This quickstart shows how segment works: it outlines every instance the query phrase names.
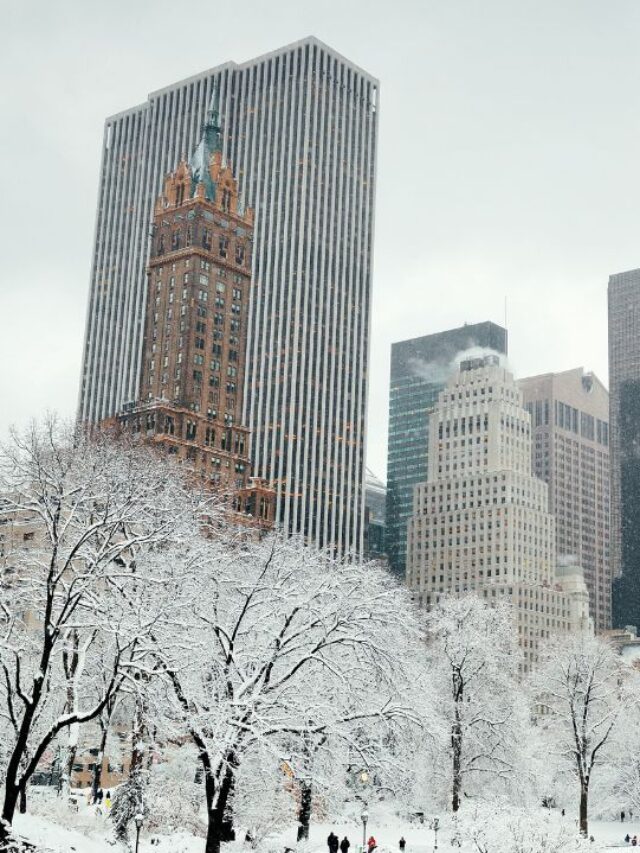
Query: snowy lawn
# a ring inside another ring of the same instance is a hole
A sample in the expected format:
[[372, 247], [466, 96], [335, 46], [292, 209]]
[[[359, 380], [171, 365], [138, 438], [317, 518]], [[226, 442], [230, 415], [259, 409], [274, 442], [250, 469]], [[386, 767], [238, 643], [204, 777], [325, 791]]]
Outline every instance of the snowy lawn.
[[[110, 840], [110, 826], [108, 818], [96, 815], [93, 810], [81, 805], [79, 814], [70, 813], [66, 822], [61, 819], [64, 805], [54, 820], [29, 814], [16, 818], [15, 825], [16, 831], [36, 844], [45, 853], [114, 853], [114, 847]], [[402, 820], [387, 810], [373, 808], [366, 836], [373, 834], [378, 842], [379, 853], [394, 853], [399, 850], [398, 840], [403, 835], [407, 842], [406, 853], [431, 853], [434, 849], [434, 833], [426, 824], [410, 823]], [[310, 842], [296, 849], [294, 826], [259, 846], [260, 853], [283, 853], [286, 845], [303, 853], [327, 853], [326, 839], [331, 829], [342, 839], [346, 834], [351, 842], [350, 853], [359, 853], [362, 840], [362, 824], [356, 821], [312, 824]], [[589, 827], [596, 841], [589, 847], [596, 853], [614, 848], [630, 848], [624, 841], [625, 834], [640, 833], [640, 820], [621, 823], [593, 821]], [[140, 844], [140, 853], [203, 853], [205, 840], [184, 834], [154, 835], [160, 844], [151, 844], [151, 837], [143, 833]], [[441, 820], [441, 828], [438, 834], [438, 848], [444, 850], [458, 849], [461, 853], [477, 853], [475, 846], [463, 838], [462, 848], [451, 848], [452, 824], [448, 816]], [[240, 841], [223, 846], [224, 853], [249, 853], [249, 846]], [[559, 813], [553, 813], [552, 818], [556, 822], [570, 821], [569, 817], [562, 818]]]

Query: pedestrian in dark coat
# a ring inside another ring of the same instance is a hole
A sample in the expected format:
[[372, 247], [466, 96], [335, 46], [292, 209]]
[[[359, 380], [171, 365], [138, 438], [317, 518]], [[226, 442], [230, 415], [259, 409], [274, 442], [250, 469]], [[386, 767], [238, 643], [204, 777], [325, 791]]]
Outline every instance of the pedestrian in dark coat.
[[625, 818], [625, 812], [623, 811], [621, 811], [620, 816], [621, 822], [624, 822]]
[[340, 843], [340, 849], [341, 853], [348, 853], [349, 847], [350, 847], [350, 843], [346, 835]]
[[327, 845], [330, 853], [338, 853], [339, 845], [339, 840], [337, 836], [331, 831], [327, 839]]
[[404, 851], [406, 846], [406, 841], [403, 836], [402, 838], [401, 836], [399, 843], [399, 847], [400, 851]]
[[627, 833], [624, 840], [627, 844], [631, 841], [629, 833]]

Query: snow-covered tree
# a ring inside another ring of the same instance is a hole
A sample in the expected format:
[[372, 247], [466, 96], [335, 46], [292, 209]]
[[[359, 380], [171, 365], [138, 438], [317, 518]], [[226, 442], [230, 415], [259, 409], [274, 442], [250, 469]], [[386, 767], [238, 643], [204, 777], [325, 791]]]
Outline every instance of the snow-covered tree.
[[[152, 599], [145, 592], [154, 579], [144, 577], [144, 554], [173, 540], [182, 524], [191, 526], [195, 498], [170, 465], [148, 451], [125, 444], [98, 432], [89, 435], [49, 419], [44, 424], [34, 424], [25, 434], [13, 433], [10, 443], [0, 450], [0, 520], [4, 522], [5, 548], [0, 580], [0, 711], [6, 756], [0, 842], [7, 834], [18, 800], [49, 745], [67, 729], [72, 732], [67, 748], [74, 753], [77, 726], [100, 716], [131, 671], [142, 665], [146, 654], [143, 642], [160, 613], [146, 607]], [[89, 657], [99, 655], [102, 686], [96, 691], [96, 668], [86, 664]]]
[[539, 665], [532, 677], [533, 696], [538, 710], [538, 724], [545, 738], [549, 753], [563, 771], [576, 781], [579, 797], [579, 827], [583, 836], [588, 834], [589, 795], [595, 771], [609, 761], [615, 751], [614, 732], [619, 721], [629, 707], [630, 696], [624, 662], [607, 641], [585, 635], [558, 637], [547, 644], [542, 651]]
[[590, 844], [579, 836], [570, 820], [560, 824], [547, 810], [519, 808], [507, 800], [501, 800], [489, 806], [485, 804], [477, 805], [471, 810], [461, 813], [456, 826], [456, 834], [472, 843], [469, 849], [482, 853], [576, 853], [590, 850]]
[[229, 816], [238, 770], [247, 754], [259, 744], [276, 758], [285, 747], [309, 758], [314, 749], [304, 746], [327, 736], [348, 742], [366, 765], [369, 739], [354, 736], [359, 729], [412, 715], [404, 694], [408, 692], [407, 662], [410, 648], [416, 649], [416, 624], [407, 595], [385, 573], [370, 565], [342, 564], [293, 540], [271, 536], [259, 541], [249, 536], [229, 542], [226, 537], [212, 536], [205, 548], [182, 555], [186, 568], [182, 594], [187, 603], [180, 624], [157, 632], [158, 658], [164, 669], [168, 693], [157, 701], [157, 708], [171, 711], [164, 723], [176, 734], [187, 732], [196, 746], [203, 769], [208, 820], [206, 853], [218, 853], [221, 842], [230, 831]]
[[450, 793], [451, 809], [458, 812], [463, 794], [475, 778], [478, 790], [496, 779], [514, 780], [519, 767], [519, 742], [525, 718], [519, 699], [516, 681], [520, 654], [514, 635], [511, 614], [505, 606], [488, 607], [477, 595], [443, 598], [427, 617], [429, 659], [433, 692], [439, 701], [445, 736], [437, 745], [440, 754], [446, 756], [445, 762], [435, 760], [443, 769], [443, 780]]

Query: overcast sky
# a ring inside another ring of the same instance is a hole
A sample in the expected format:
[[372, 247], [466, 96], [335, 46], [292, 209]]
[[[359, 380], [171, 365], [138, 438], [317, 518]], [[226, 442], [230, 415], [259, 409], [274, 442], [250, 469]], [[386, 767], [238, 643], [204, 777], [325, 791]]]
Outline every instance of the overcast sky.
[[38, 0], [3, 4], [0, 103], [0, 145], [3, 175], [0, 192], [0, 433], [52, 408], [68, 416], [75, 414], [88, 287], [103, 120], [109, 115], [144, 101], [149, 92], [228, 60], [243, 61], [312, 33], [381, 79], [381, 95], [370, 392], [369, 465], [384, 476], [390, 342], [487, 319], [504, 322], [506, 298], [512, 369], [519, 376], [583, 366], [607, 381], [606, 288], [608, 274], [640, 266], [640, 2], [633, 0], [379, 0], [245, 0], [241, 3], [162, 0]]

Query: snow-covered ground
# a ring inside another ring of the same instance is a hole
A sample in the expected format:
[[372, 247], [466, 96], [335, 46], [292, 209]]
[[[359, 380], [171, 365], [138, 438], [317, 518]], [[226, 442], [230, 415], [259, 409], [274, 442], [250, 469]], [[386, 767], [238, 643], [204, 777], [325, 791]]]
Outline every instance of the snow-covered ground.
[[[54, 820], [34, 815], [18, 816], [14, 825], [17, 831], [47, 853], [114, 853], [108, 818], [100, 816], [81, 804], [79, 814], [69, 814], [66, 824], [57, 813]], [[399, 838], [405, 836], [407, 853], [431, 853], [434, 849], [434, 833], [428, 826], [401, 820], [389, 809], [372, 809], [366, 835], [373, 834], [378, 842], [379, 853], [392, 853], [399, 850]], [[312, 824], [310, 842], [302, 848], [303, 853], [327, 853], [326, 838], [332, 829], [341, 839], [346, 835], [351, 842], [350, 853], [359, 853], [362, 837], [362, 823], [354, 821]], [[640, 821], [622, 823], [592, 821], [589, 827], [595, 839], [590, 848], [596, 853], [614, 848], [628, 848], [624, 841], [625, 833], [640, 833]], [[204, 840], [183, 834], [155, 835], [160, 844], [151, 844], [151, 837], [143, 833], [140, 843], [140, 853], [203, 853]], [[295, 826], [259, 846], [260, 853], [282, 853], [287, 846], [295, 849]], [[444, 817], [438, 836], [438, 848], [451, 850], [451, 821]], [[248, 853], [249, 847], [240, 841], [223, 846], [224, 853]], [[478, 853], [474, 846], [463, 839], [460, 853]], [[558, 813], [554, 813], [554, 821], [570, 821], [569, 817], [562, 818]]]

